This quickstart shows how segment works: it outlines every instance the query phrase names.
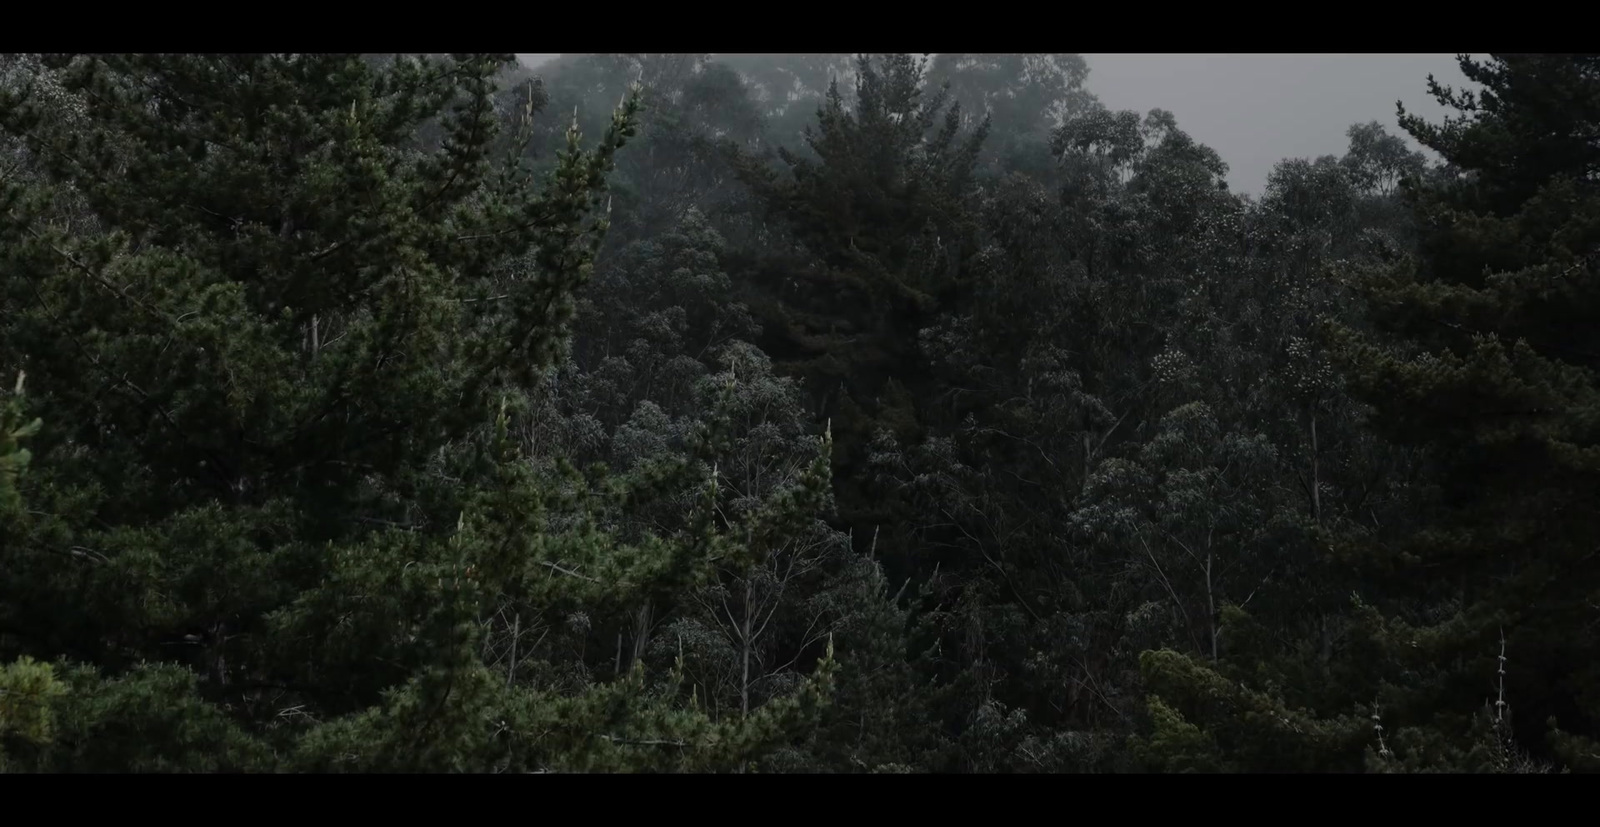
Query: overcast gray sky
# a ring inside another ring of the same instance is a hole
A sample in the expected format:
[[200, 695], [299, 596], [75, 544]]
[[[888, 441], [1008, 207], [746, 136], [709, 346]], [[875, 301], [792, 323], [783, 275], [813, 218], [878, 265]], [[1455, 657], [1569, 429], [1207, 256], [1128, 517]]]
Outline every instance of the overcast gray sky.
[[[1091, 69], [1087, 87], [1111, 108], [1145, 111], [1156, 107], [1173, 111], [1180, 126], [1197, 140], [1216, 149], [1230, 167], [1230, 182], [1236, 190], [1259, 195], [1274, 164], [1283, 158], [1341, 154], [1346, 147], [1345, 130], [1354, 123], [1377, 120], [1399, 135], [1394, 102], [1403, 100], [1409, 110], [1436, 120], [1444, 112], [1426, 92], [1426, 76], [1431, 73], [1448, 85], [1466, 84], [1451, 54], [1085, 54]], [[531, 66], [557, 55], [526, 54], [518, 56]]]
[[1179, 126], [1197, 140], [1215, 149], [1230, 166], [1230, 183], [1237, 190], [1259, 195], [1274, 164], [1282, 158], [1342, 154], [1346, 147], [1345, 130], [1354, 123], [1377, 120], [1398, 135], [1395, 101], [1404, 101], [1408, 111], [1436, 120], [1445, 112], [1427, 92], [1426, 79], [1430, 72], [1445, 85], [1468, 85], [1452, 54], [1085, 54], [1091, 69], [1086, 87], [1112, 109], [1166, 109], [1175, 113]]

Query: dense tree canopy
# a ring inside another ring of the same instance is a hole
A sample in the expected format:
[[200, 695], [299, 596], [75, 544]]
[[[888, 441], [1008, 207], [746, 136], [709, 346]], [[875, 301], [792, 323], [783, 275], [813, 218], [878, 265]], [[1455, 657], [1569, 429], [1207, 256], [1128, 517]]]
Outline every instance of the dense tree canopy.
[[1167, 113], [1106, 108], [1081, 55], [568, 54], [532, 73], [507, 55], [0, 55], [0, 771], [793, 772], [1515, 772], [1598, 769], [1600, 428], [1600, 191], [1600, 63], [1593, 55], [1501, 55], [1460, 61], [1473, 90], [1428, 86], [1454, 116], [1351, 125], [1343, 155], [1281, 161], [1257, 198], [1229, 191], [1226, 164]]

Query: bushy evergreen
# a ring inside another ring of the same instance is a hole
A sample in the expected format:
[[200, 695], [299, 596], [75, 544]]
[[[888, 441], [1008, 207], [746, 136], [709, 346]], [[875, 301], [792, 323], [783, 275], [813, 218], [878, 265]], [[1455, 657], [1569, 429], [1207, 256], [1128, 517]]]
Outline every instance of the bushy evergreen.
[[1600, 768], [1594, 543], [1597, 437], [1597, 66], [1594, 55], [1500, 55], [1460, 63], [1477, 90], [1431, 89], [1458, 114], [1434, 124], [1401, 112], [1401, 125], [1437, 162], [1373, 121], [1350, 127], [1343, 155], [1280, 162], [1258, 198], [1229, 192], [1226, 165], [1165, 111], [1123, 112], [1100, 104], [1081, 55], [567, 55], [532, 72], [505, 55], [5, 55], [0, 71], [0, 770], [186, 772], [1538, 772]]

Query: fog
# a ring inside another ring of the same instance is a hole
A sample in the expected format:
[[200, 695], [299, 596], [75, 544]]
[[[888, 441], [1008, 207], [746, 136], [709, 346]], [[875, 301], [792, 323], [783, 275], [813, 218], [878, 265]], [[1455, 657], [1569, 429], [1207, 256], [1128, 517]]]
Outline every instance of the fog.
[[1345, 130], [1354, 123], [1376, 120], [1399, 136], [1395, 101], [1403, 101], [1408, 110], [1437, 121], [1443, 110], [1427, 92], [1425, 79], [1430, 73], [1447, 86], [1466, 83], [1452, 54], [1086, 54], [1091, 70], [1086, 87], [1111, 108], [1143, 110], [1160, 107], [1171, 111], [1195, 139], [1214, 148], [1230, 166], [1230, 183], [1236, 190], [1259, 195], [1274, 164], [1286, 157], [1309, 157], [1343, 153], [1347, 144]]
[[[1171, 55], [1050, 53], [0, 54], [0, 773], [949, 774], [1577, 773], [1600, 770], [1600, 54], [1440, 55]], [[1429, 77], [1470, 94], [1429, 97]], [[1105, 801], [1128, 818], [1146, 802]]]
[[[1451, 54], [1085, 54], [1091, 70], [1086, 87], [1110, 108], [1146, 111], [1155, 107], [1172, 111], [1189, 134], [1216, 150], [1230, 166], [1229, 183], [1235, 190], [1259, 196], [1273, 165], [1287, 157], [1310, 157], [1343, 153], [1348, 143], [1344, 132], [1351, 124], [1376, 120], [1399, 136], [1395, 103], [1402, 100], [1409, 110], [1436, 120], [1442, 110], [1427, 92], [1425, 79], [1430, 73], [1449, 86], [1466, 82]], [[518, 54], [522, 62], [534, 68], [559, 54]]]

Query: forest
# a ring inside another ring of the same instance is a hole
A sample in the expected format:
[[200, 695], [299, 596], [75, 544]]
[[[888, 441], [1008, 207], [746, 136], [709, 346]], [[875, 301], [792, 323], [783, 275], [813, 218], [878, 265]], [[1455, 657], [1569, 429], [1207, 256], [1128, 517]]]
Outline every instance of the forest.
[[497, 54], [0, 54], [0, 771], [11, 773], [1567, 773], [1600, 769], [1600, 55], [1460, 56], [1469, 89], [1413, 78], [1451, 114], [1350, 125], [1343, 155], [1280, 161], [1259, 195], [1230, 191], [1227, 164], [1165, 111], [1114, 111], [1097, 98], [1079, 54], [581, 54], [530, 68]]

